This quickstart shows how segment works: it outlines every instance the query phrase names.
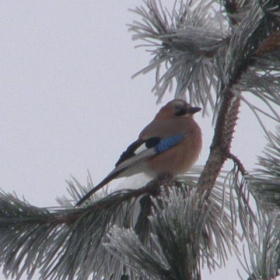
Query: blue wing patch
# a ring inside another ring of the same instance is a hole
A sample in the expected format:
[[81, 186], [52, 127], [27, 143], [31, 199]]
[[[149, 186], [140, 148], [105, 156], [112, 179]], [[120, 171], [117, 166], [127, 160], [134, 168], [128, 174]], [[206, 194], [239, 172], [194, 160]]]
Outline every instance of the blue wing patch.
[[185, 137], [185, 133], [182, 133], [171, 137], [165, 138], [160, 140], [158, 144], [155, 147], [156, 154], [157, 153], [161, 153], [167, 150], [168, 150], [173, 147], [180, 143]]

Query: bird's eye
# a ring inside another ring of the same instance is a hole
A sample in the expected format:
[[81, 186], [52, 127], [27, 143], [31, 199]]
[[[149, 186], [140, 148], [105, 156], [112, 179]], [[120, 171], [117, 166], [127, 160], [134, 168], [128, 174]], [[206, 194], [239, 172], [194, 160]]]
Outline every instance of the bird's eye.
[[182, 110], [183, 108], [184, 107], [180, 104], [175, 104], [174, 106], [174, 110], [177, 112]]
[[178, 116], [182, 116], [186, 114], [187, 112], [186, 107], [181, 104], [175, 104], [174, 107], [175, 115]]

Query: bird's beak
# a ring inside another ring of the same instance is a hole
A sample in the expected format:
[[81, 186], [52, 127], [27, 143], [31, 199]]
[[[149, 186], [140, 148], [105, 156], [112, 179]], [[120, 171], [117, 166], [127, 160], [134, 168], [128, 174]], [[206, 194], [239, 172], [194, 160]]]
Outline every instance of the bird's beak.
[[202, 109], [199, 107], [192, 107], [189, 109], [189, 113], [192, 114], [194, 114], [200, 111]]

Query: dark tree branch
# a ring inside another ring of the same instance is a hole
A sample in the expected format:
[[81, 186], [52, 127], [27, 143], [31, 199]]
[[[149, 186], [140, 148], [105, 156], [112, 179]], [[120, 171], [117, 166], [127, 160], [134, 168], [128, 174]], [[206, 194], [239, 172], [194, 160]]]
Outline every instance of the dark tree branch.
[[234, 95], [231, 90], [225, 90], [222, 95], [223, 97], [215, 128], [215, 131], [211, 147], [210, 148], [210, 154], [203, 170], [199, 179], [198, 183], [198, 187], [201, 192], [208, 191], [208, 194], [214, 186], [217, 178], [224, 163], [230, 151], [230, 147], [236, 123], [240, 102], [239, 98]]
[[240, 171], [242, 175], [242, 176], [246, 176], [248, 173], [245, 168], [243, 164], [239, 158], [231, 153], [229, 153], [228, 156], [229, 159], [233, 160], [234, 163], [237, 167], [239, 172]]

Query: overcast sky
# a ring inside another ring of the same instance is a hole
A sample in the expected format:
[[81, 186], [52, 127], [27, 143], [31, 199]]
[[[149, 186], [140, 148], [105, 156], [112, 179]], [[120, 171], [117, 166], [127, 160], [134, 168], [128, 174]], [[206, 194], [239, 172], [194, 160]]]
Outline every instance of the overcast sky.
[[[160, 106], [173, 98], [172, 92], [166, 96], [162, 104], [156, 105], [156, 99], [151, 92], [154, 81], [154, 72], [131, 79], [132, 75], [147, 65], [151, 57], [143, 48], [134, 49], [137, 43], [132, 41], [126, 25], [139, 17], [127, 10], [143, 3], [139, 0], [110, 1], [106, 0], [54, 1], [7, 1], [1, 0], [0, 5], [0, 94], [1, 98], [0, 115], [1, 123], [0, 146], [0, 175], [1, 189], [6, 192], [15, 192], [19, 198], [23, 198], [37, 206], [57, 206], [56, 198], [67, 194], [65, 181], [73, 175], [82, 184], [86, 183], [87, 171], [91, 173], [94, 183], [98, 183], [113, 167], [121, 152], [133, 141], [137, 138], [140, 131], [154, 116]], [[233, 145], [233, 151], [243, 162], [248, 170], [252, 168], [265, 143], [263, 134], [252, 114], [242, 107]], [[198, 164], [205, 164], [212, 136], [211, 117], [202, 119], [198, 112], [195, 119], [201, 124], [204, 136], [204, 146]], [[222, 279], [226, 276], [228, 280], [238, 278], [234, 266], [229, 270], [215, 274], [206, 279]]]

